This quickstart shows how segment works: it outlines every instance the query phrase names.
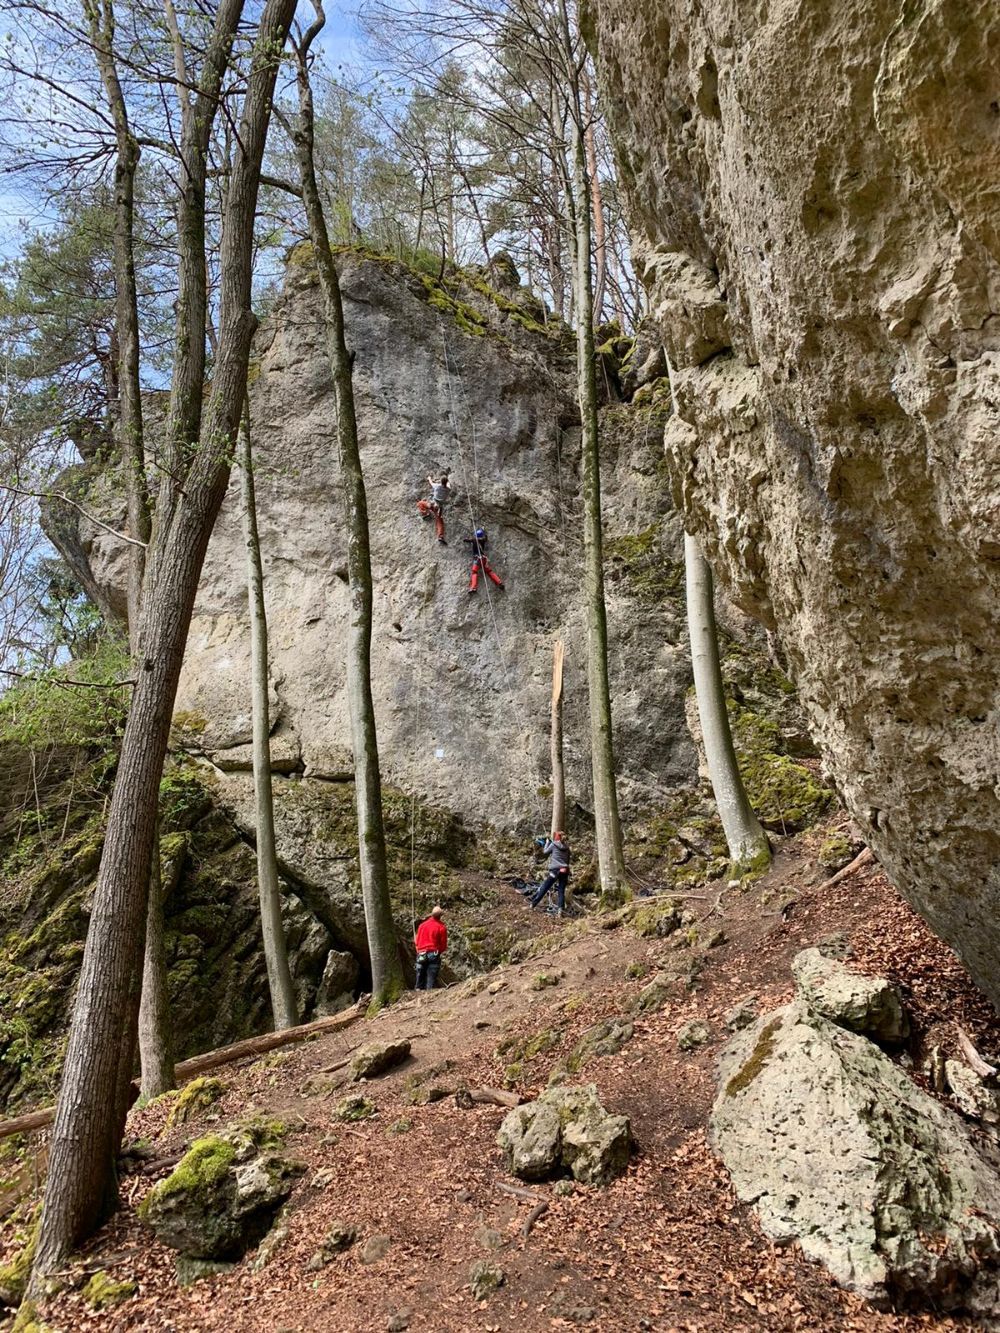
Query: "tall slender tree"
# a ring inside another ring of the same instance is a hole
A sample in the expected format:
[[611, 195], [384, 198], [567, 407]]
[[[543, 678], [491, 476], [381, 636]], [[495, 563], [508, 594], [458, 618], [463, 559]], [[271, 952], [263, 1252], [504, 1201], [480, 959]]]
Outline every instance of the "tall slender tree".
[[[122, 1136], [136, 1032], [150, 861], [156, 834], [158, 791], [184, 648], [205, 551], [228, 481], [231, 457], [245, 394], [250, 345], [255, 326], [251, 298], [254, 223], [262, 159], [279, 63], [295, 8], [295, 0], [266, 0], [256, 30], [238, 118], [237, 140], [222, 226], [217, 354], [203, 422], [196, 436], [187, 432], [171, 459], [171, 485], [163, 484], [148, 555], [147, 584], [140, 616], [136, 680], [111, 803], [50, 1147], [49, 1169], [30, 1291], [36, 1297], [44, 1288], [44, 1279], [117, 1205], [116, 1159]], [[178, 229], [177, 244], [188, 271], [205, 270], [204, 244], [195, 225]], [[192, 341], [204, 342], [204, 317], [195, 338], [177, 338], [177, 357], [190, 357]], [[208, 98], [203, 112], [214, 120], [227, 58], [220, 63], [216, 95]], [[205, 383], [181, 375], [187, 389], [202, 395]], [[102, 0], [114, 32], [112, 0]], [[213, 44], [226, 7], [217, 12]], [[178, 326], [188, 316], [178, 307]]]
[[263, 943], [275, 1030], [297, 1025], [296, 1003], [282, 918], [275, 832], [270, 743], [268, 635], [263, 568], [257, 515], [255, 478], [248, 402], [244, 408], [238, 449], [241, 478], [243, 530], [247, 554], [248, 596], [251, 642], [252, 747], [255, 798], [258, 881]]
[[719, 657], [712, 572], [697, 539], [685, 533], [685, 555], [687, 611], [694, 680], [702, 735], [710, 777], [735, 874], [766, 867], [770, 859], [769, 842], [751, 806], [740, 774], [729, 722]]
[[348, 570], [352, 612], [347, 647], [347, 679], [355, 775], [360, 871], [372, 976], [373, 1005], [390, 1003], [403, 988], [404, 980], [392, 917], [383, 817], [376, 721], [371, 685], [371, 644], [373, 613], [373, 594], [366, 490], [358, 437], [353, 388], [353, 355], [347, 347], [339, 276], [330, 243], [316, 175], [314, 152], [315, 116], [310, 74], [310, 49], [326, 24], [322, 0], [312, 0], [316, 19], [293, 45], [299, 103], [298, 119], [284, 121], [296, 150], [302, 198], [322, 293], [327, 351], [334, 383], [340, 467], [348, 538]]
[[581, 422], [583, 477], [585, 578], [584, 582], [588, 636], [587, 655], [596, 836], [601, 890], [605, 899], [619, 897], [625, 885], [625, 868], [615, 769], [608, 657], [608, 632], [604, 585], [599, 423], [593, 308], [593, 277], [591, 239], [591, 200], [586, 145], [589, 118], [584, 108], [583, 83], [587, 57], [579, 34], [574, 30], [566, 0], [558, 0], [557, 38], [561, 55], [570, 134], [569, 171], [566, 193], [573, 264], [573, 290], [577, 348], [577, 388]]

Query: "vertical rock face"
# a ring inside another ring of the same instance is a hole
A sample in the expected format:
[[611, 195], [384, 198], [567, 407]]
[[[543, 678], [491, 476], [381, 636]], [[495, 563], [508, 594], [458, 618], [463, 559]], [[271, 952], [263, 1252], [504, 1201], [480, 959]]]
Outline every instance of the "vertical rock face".
[[637, 233], [637, 253], [671, 362], [676, 414], [666, 429], [666, 447], [675, 495], [738, 603], [780, 634], [817, 736], [852, 810], [901, 889], [962, 957], [995, 1002], [1000, 1000], [1000, 823], [997, 696], [1000, 666], [1000, 12], [992, 2], [811, 0], [798, 4], [721, 0], [599, 0], [591, 22]]
[[[348, 340], [355, 357], [355, 393], [368, 500], [375, 592], [373, 678], [384, 775], [404, 790], [503, 827], [545, 826], [549, 813], [549, 721], [553, 639], [566, 641], [565, 747], [569, 800], [589, 809], [590, 763], [586, 698], [578, 412], [574, 400], [572, 341], [537, 322], [530, 306], [470, 282], [453, 298], [392, 262], [347, 255], [341, 261]], [[284, 287], [257, 341], [251, 386], [251, 413], [271, 652], [272, 763], [281, 772], [341, 781], [353, 772], [343, 660], [350, 605], [334, 401], [315, 276], [308, 250], [292, 251]], [[605, 411], [604, 444], [616, 738], [625, 804], [646, 807], [696, 774], [695, 755], [683, 718], [689, 666], [681, 599], [680, 526], [663, 479], [660, 409], [613, 407]], [[235, 472], [206, 556], [177, 703], [175, 730], [181, 746], [208, 754], [224, 773], [221, 786], [239, 793], [229, 775], [249, 767], [251, 732], [245, 550], [240, 520], [239, 479]], [[106, 606], [120, 600], [124, 566], [121, 549], [77, 515], [71, 532], [56, 536], [91, 593]], [[448, 546], [435, 543], [433, 524], [420, 521], [415, 500], [428, 494], [427, 475], [451, 469], [456, 496], [447, 514]], [[502, 593], [485, 580], [468, 596], [472, 516], [488, 530], [490, 561], [507, 585]], [[92, 480], [87, 503], [112, 517], [121, 495], [112, 475]]]

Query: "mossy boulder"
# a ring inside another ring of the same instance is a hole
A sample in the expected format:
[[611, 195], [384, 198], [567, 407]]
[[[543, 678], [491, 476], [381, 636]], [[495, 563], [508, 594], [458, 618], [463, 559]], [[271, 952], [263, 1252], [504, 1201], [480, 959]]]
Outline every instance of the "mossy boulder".
[[616, 1017], [599, 1022], [585, 1031], [568, 1057], [554, 1072], [553, 1081], [570, 1074], [578, 1074], [593, 1058], [617, 1054], [634, 1036], [634, 1024], [627, 1019]]
[[624, 918], [631, 929], [644, 938], [660, 937], [665, 938], [678, 929], [681, 923], [681, 917], [678, 905], [673, 899], [668, 898], [630, 904], [625, 910]]
[[523, 1179], [538, 1180], [557, 1174], [571, 1173], [577, 1181], [589, 1184], [606, 1184], [626, 1169], [632, 1145], [631, 1127], [627, 1117], [608, 1113], [600, 1102], [595, 1085], [559, 1085], [546, 1089], [537, 1100], [515, 1108], [505, 1118], [496, 1137], [508, 1170]]
[[269, 1230], [277, 1212], [290, 1193], [302, 1166], [274, 1152], [275, 1140], [282, 1135], [274, 1122], [253, 1122], [196, 1141], [169, 1177], [154, 1187], [138, 1211], [141, 1218], [163, 1242], [192, 1259], [235, 1260], [260, 1241]]
[[351, 1081], [359, 1081], [377, 1077], [402, 1063], [409, 1057], [411, 1048], [409, 1040], [403, 1039], [397, 1041], [369, 1043], [359, 1048], [353, 1055], [349, 1068]]
[[173, 1128], [198, 1116], [219, 1100], [228, 1090], [229, 1085], [220, 1079], [208, 1076], [203, 1076], [193, 1080], [182, 1088], [173, 1100], [167, 1119], [167, 1128]]
[[478, 1302], [484, 1301], [504, 1284], [506, 1279], [504, 1271], [496, 1264], [486, 1260], [478, 1260], [471, 1265], [469, 1272], [469, 1284], [474, 1300]]
[[377, 1114], [377, 1108], [373, 1102], [366, 1097], [356, 1094], [342, 1099], [333, 1110], [333, 1119], [345, 1122], [356, 1122], [371, 1118]]
[[853, 858], [855, 854], [855, 846], [845, 833], [841, 831], [834, 831], [824, 839], [820, 846], [817, 856], [817, 860], [820, 867], [829, 874], [834, 874], [848, 864]]

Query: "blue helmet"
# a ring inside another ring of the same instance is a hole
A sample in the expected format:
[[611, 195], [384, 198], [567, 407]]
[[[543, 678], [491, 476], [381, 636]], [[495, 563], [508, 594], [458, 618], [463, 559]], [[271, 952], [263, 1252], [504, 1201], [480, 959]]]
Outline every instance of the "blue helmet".
[[475, 535], [476, 539], [481, 541], [486, 538], [486, 534], [485, 529], [481, 528], [476, 528]]

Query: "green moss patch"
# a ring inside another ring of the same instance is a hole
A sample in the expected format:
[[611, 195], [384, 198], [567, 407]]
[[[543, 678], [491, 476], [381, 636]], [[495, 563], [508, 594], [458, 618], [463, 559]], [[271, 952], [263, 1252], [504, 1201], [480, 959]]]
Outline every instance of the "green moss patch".
[[189, 1082], [178, 1094], [171, 1107], [167, 1121], [167, 1128], [171, 1128], [195, 1118], [220, 1099], [228, 1091], [229, 1085], [217, 1078], [204, 1076]]
[[161, 1202], [174, 1196], [185, 1195], [206, 1197], [213, 1193], [227, 1174], [236, 1159], [236, 1149], [233, 1143], [216, 1134], [197, 1140], [166, 1179], [157, 1184], [139, 1207], [139, 1216], [144, 1219], [155, 1202]]
[[96, 1310], [110, 1308], [132, 1297], [138, 1289], [136, 1281], [129, 1279], [116, 1281], [106, 1272], [102, 1270], [95, 1273], [83, 1288], [83, 1298]]
[[605, 540], [604, 551], [606, 578], [611, 586], [617, 586], [647, 604], [656, 604], [682, 598], [684, 583], [683, 564], [669, 557], [661, 523], [655, 523], [640, 532], [610, 537]]
[[765, 1067], [774, 1050], [775, 1044], [775, 1034], [781, 1025], [780, 1019], [775, 1019], [765, 1025], [758, 1037], [753, 1050], [744, 1064], [727, 1082], [725, 1092], [726, 1097], [735, 1096], [749, 1087]]

